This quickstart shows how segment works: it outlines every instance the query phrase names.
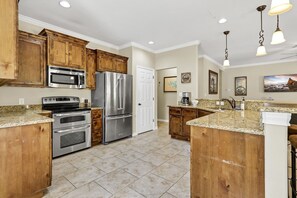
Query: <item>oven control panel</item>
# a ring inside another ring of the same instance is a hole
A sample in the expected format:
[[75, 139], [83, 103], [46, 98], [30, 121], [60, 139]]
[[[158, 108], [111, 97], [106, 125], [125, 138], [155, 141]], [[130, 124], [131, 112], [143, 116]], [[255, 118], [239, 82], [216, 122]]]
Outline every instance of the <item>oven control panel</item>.
[[51, 104], [72, 103], [79, 103], [80, 101], [79, 97], [72, 97], [66, 96], [62, 96], [60, 97], [43, 97], [42, 100], [42, 104]]

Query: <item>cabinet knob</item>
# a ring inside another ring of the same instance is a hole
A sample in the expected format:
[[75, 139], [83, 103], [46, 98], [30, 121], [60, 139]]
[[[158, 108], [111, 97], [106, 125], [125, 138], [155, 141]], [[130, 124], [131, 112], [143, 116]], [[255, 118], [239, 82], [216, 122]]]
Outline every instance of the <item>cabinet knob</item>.
[[138, 103], [138, 106], [141, 106], [141, 103]]

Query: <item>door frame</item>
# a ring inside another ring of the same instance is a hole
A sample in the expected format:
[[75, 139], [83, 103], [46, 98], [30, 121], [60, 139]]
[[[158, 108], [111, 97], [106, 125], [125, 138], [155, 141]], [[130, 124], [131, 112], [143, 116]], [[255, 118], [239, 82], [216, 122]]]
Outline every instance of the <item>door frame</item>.
[[[139, 77], [138, 76], [138, 69], [145, 69], [151, 71], [153, 74], [153, 81], [154, 79], [153, 86], [153, 97], [154, 99], [152, 103], [153, 107], [153, 129], [151, 130], [156, 130], [157, 128], [156, 122], [157, 122], [156, 118], [155, 117], [155, 112], [156, 96], [155, 90], [156, 82], [156, 74], [155, 69], [138, 65], [136, 67], [136, 81], [137, 82]], [[139, 94], [137, 90], [138, 90], [137, 87], [138, 86], [137, 83], [134, 84], [136, 84], [136, 91], [135, 107], [136, 123], [136, 133], [139, 134], [140, 134], [137, 123], [138, 116], [137, 115], [138, 101], [138, 94]]]

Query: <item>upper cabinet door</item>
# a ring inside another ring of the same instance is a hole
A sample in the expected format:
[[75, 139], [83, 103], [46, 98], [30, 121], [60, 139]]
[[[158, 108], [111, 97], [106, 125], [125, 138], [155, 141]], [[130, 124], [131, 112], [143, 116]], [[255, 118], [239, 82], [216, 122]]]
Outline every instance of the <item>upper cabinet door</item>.
[[68, 41], [60, 38], [51, 37], [48, 41], [48, 64], [51, 65], [59, 66], [63, 66], [67, 67], [68, 65]]
[[17, 33], [18, 15], [17, 13], [18, 5], [16, 0], [1, 0], [0, 7], [0, 44], [0, 84], [3, 84], [3, 79], [15, 79], [17, 76]]
[[96, 52], [95, 50], [87, 49], [86, 73], [87, 77], [87, 88], [91, 89], [95, 89], [96, 84], [95, 79], [95, 75], [97, 64]]
[[103, 72], [107, 71], [112, 72], [123, 73], [127, 74], [127, 64], [128, 58], [126, 57], [111, 53], [99, 50], [97, 50], [97, 71]]
[[122, 58], [114, 58], [114, 63], [116, 68], [116, 72], [121, 73], [127, 74], [127, 59], [125, 58], [126, 59]]
[[47, 50], [48, 56], [47, 64], [50, 65], [60, 66], [86, 70], [85, 69], [86, 65], [86, 46], [88, 42], [80, 39], [76, 38], [63, 34], [55, 32], [50, 30], [44, 29], [38, 34], [45, 36], [47, 36], [48, 42], [48, 46]]
[[86, 66], [86, 48], [80, 44], [72, 43], [70, 41], [68, 46], [69, 52], [69, 67], [71, 67], [85, 70]]
[[97, 62], [98, 60], [97, 70], [100, 71], [106, 71], [115, 72], [116, 70], [113, 59], [113, 57], [106, 54], [100, 54], [99, 53], [98, 58]]
[[45, 54], [46, 38], [42, 36], [39, 36], [24, 32], [19, 32], [19, 42], [18, 53], [19, 51], [18, 60], [18, 75], [17, 80], [11, 82], [10, 85], [20, 86], [41, 87], [45, 86], [45, 70], [46, 64], [45, 59], [46, 55]]

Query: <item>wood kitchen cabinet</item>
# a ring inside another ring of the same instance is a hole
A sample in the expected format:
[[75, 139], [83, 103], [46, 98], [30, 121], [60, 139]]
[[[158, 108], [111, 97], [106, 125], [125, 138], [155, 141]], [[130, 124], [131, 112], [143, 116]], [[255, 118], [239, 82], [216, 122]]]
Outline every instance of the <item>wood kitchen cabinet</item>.
[[88, 42], [83, 40], [66, 35], [49, 30], [45, 29], [40, 32], [40, 35], [47, 36], [47, 64], [57, 66], [68, 67], [77, 69], [81, 69], [85, 70], [86, 68], [86, 46]]
[[210, 197], [237, 198], [265, 198], [264, 175], [264, 136], [216, 129], [207, 128], [192, 126], [191, 141], [191, 197], [196, 198], [201, 197], [206, 198]]
[[187, 122], [191, 120], [211, 114], [212, 112], [195, 108], [179, 107], [169, 107], [169, 133], [173, 139], [174, 138], [184, 140], [190, 140], [190, 126], [186, 125]]
[[86, 70], [87, 84], [87, 88], [92, 89], [92, 90], [96, 88], [96, 83], [95, 74], [97, 66], [97, 57], [96, 50], [88, 49], [87, 50], [87, 63]]
[[127, 66], [128, 58], [123, 56], [118, 55], [103, 51], [99, 50], [97, 50], [97, 71], [103, 72], [105, 71], [121, 73], [127, 74]]
[[44, 87], [46, 82], [46, 60], [46, 38], [42, 36], [30, 34], [25, 32], [19, 31], [19, 35], [18, 62], [18, 76], [16, 80], [10, 82], [9, 85], [14, 86], [40, 87]]
[[9, 81], [17, 78], [17, 37], [18, 31], [17, 33], [18, 25], [18, 5], [17, 0], [1, 0], [0, 7], [0, 64], [0, 85], [2, 85]]
[[199, 110], [195, 109], [187, 108], [182, 108], [182, 133], [183, 137], [184, 137], [188, 140], [190, 140], [190, 126], [186, 125], [187, 122], [191, 120], [195, 119], [199, 116], [198, 115]]
[[91, 128], [91, 142], [92, 146], [94, 146], [100, 144], [102, 142], [103, 124], [103, 110], [101, 109], [92, 109], [91, 112], [92, 127]]
[[0, 180], [0, 197], [42, 197], [44, 189], [51, 185], [52, 157], [51, 123], [44, 123], [42, 124], [28, 125], [24, 126], [5, 128], [0, 129], [0, 173], [1, 171]]

